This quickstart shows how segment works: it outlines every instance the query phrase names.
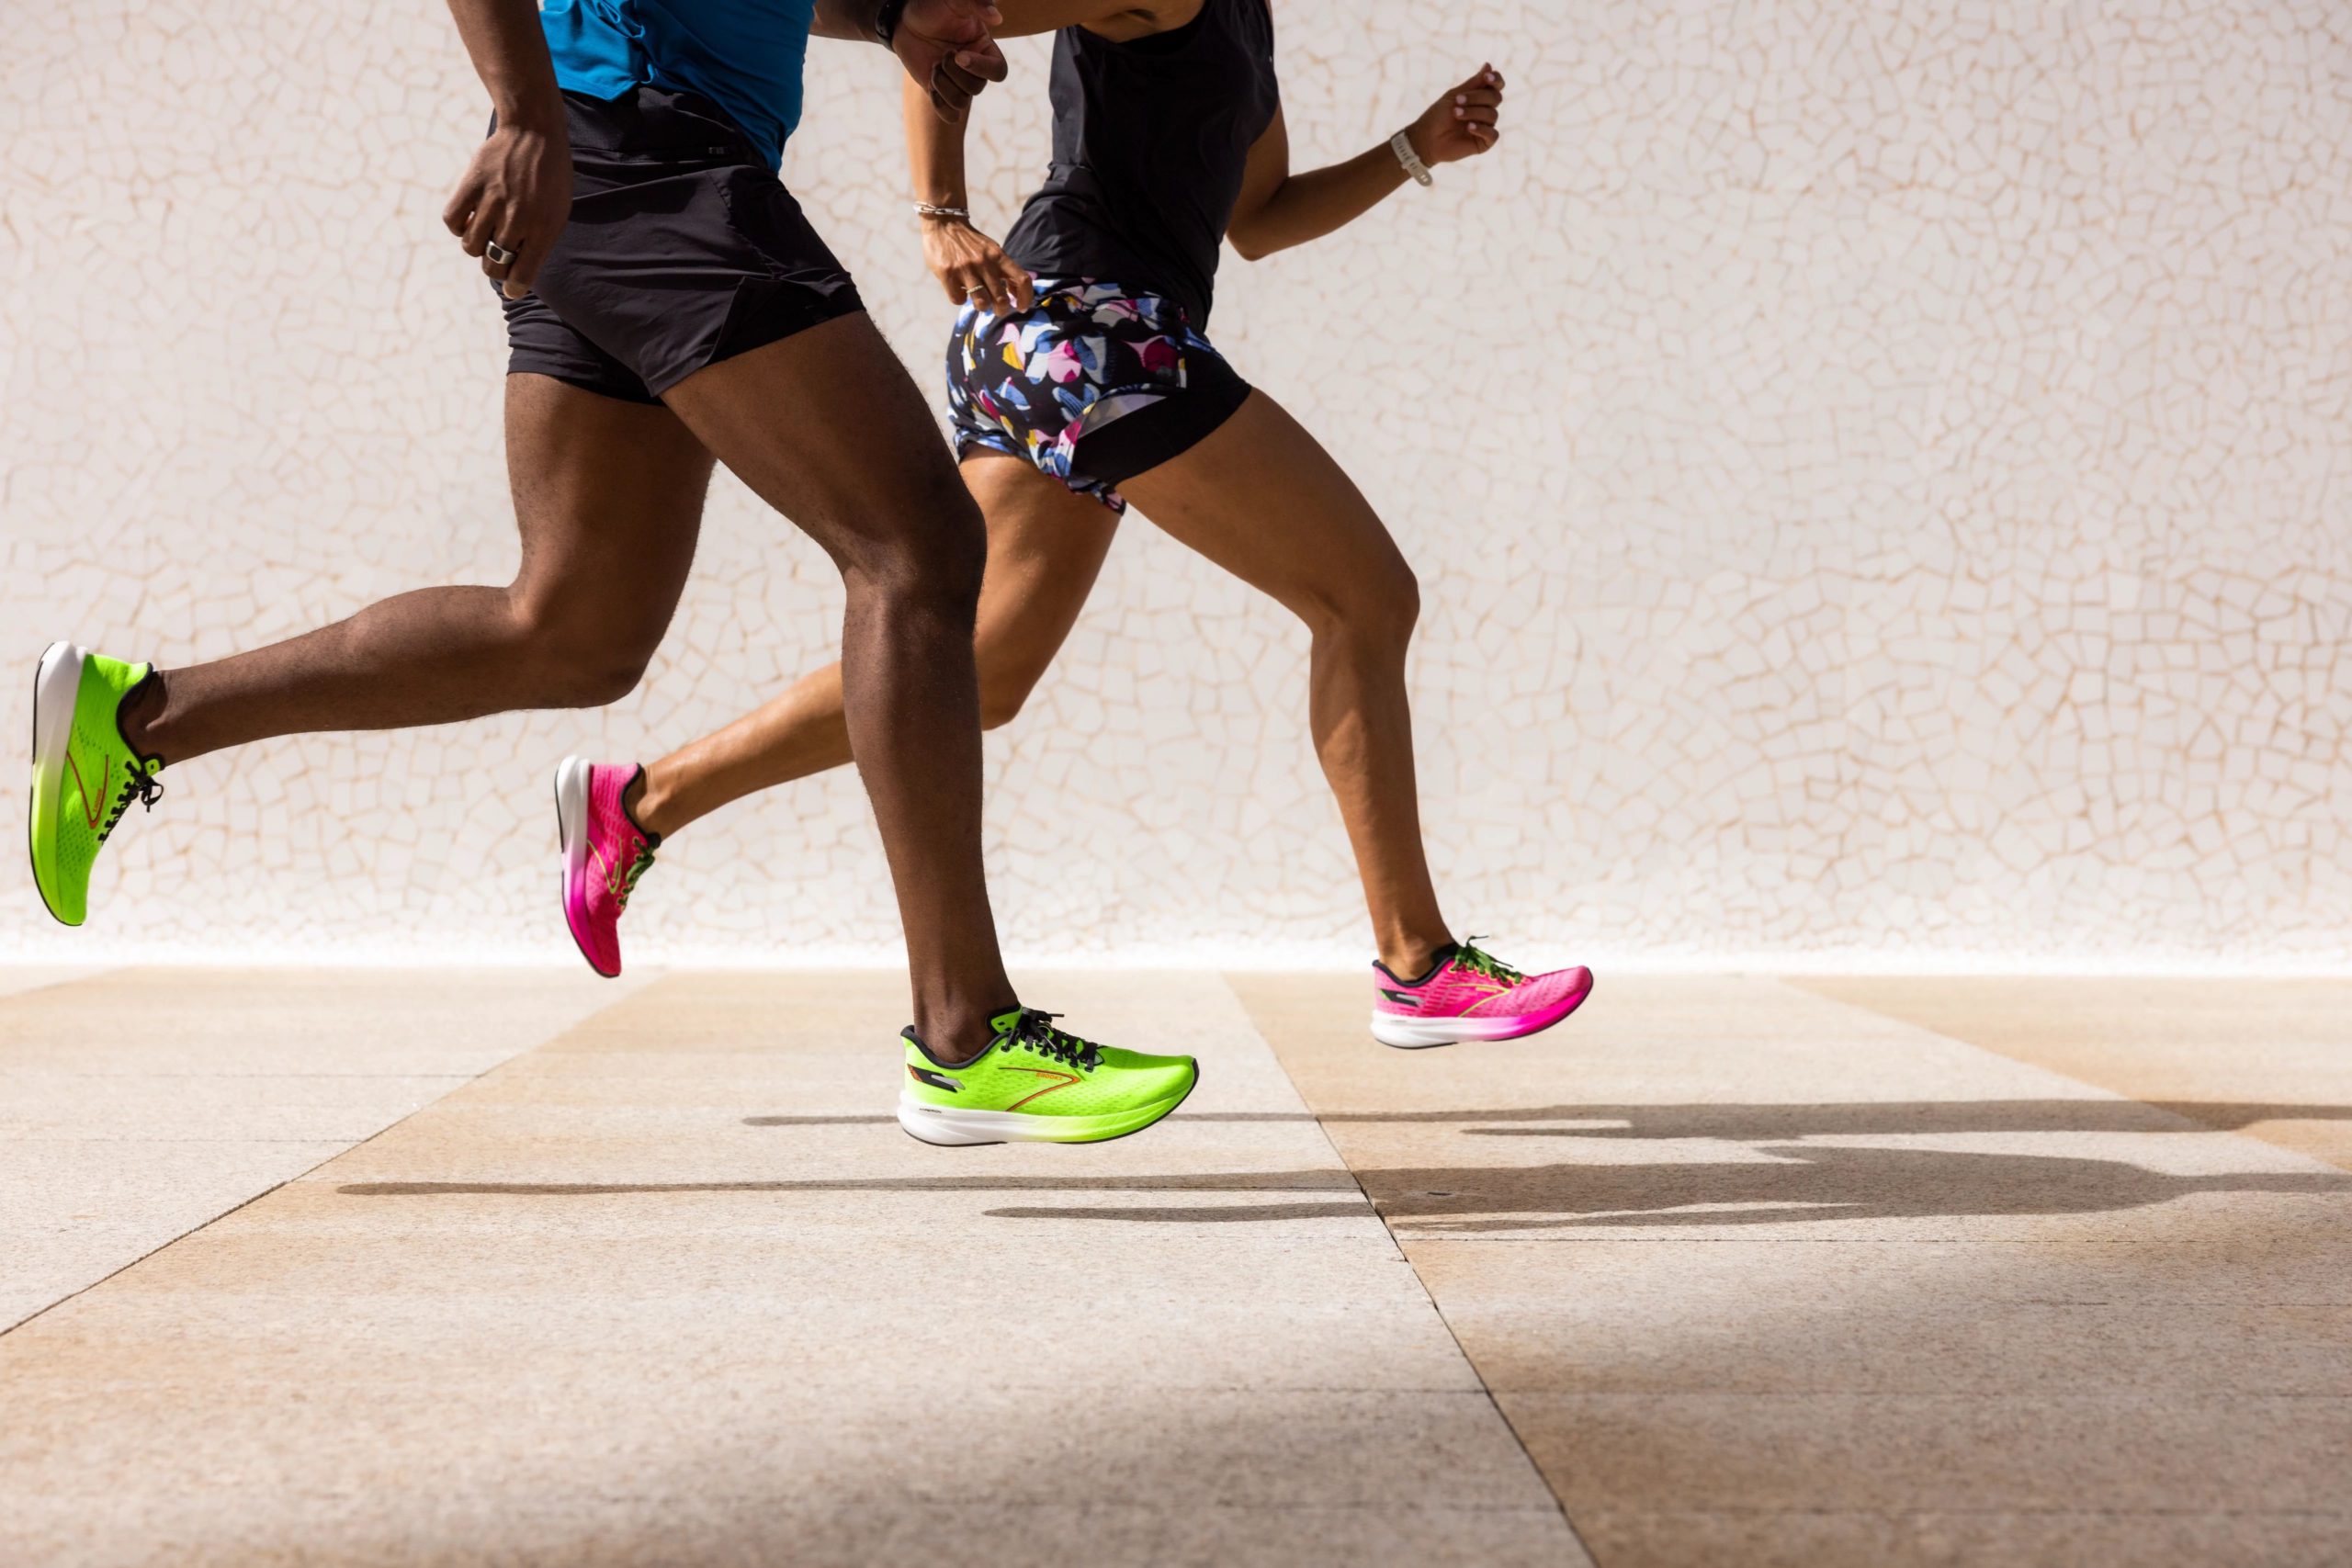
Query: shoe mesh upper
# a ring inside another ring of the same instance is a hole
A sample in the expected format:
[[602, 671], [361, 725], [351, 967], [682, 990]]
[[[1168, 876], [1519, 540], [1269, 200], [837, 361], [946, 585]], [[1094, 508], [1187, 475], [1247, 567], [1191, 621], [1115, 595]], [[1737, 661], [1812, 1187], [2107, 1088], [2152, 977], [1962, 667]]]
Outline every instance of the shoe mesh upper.
[[[1537, 1013], [1569, 1000], [1589, 985], [1589, 970], [1577, 967], [1529, 976], [1511, 985], [1452, 958], [1428, 981], [1417, 987], [1403, 986], [1376, 971], [1374, 1008], [1383, 1012], [1408, 1018], [1514, 1017]], [[1391, 991], [1412, 998], [1402, 1002], [1388, 995]]]
[[[910, 1041], [906, 1047], [908, 1093], [929, 1103], [962, 1109], [1052, 1116], [1089, 1117], [1110, 1114], [1163, 1101], [1184, 1091], [1195, 1070], [1190, 1057], [1148, 1055], [1110, 1047], [1096, 1047], [1100, 1061], [1091, 1070], [1056, 1055], [1009, 1043], [1001, 1039], [973, 1062], [950, 1067], [938, 1066]], [[933, 1079], [952, 1082], [958, 1087], [946, 1089]]]

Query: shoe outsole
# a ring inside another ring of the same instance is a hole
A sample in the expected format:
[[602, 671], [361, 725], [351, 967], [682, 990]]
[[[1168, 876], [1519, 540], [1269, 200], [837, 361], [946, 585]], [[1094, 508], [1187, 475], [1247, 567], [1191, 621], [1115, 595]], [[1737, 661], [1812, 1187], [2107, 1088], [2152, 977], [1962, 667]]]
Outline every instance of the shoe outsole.
[[553, 784], [560, 841], [559, 903], [567, 927], [582, 956], [594, 974], [606, 978], [617, 978], [619, 968], [607, 971], [600, 964], [590, 944], [571, 917], [571, 891], [576, 878], [584, 874], [587, 849], [586, 833], [591, 764], [577, 756], [568, 756], [559, 765]]
[[[1011, 1130], [1025, 1123], [1046, 1123], [1056, 1119], [1039, 1116], [1020, 1117], [1017, 1122], [988, 1124], [1007, 1128], [1007, 1136], [980, 1136], [933, 1137], [916, 1129], [920, 1124], [934, 1131], [944, 1130], [936, 1119], [923, 1115], [913, 1108], [929, 1102], [910, 1102], [902, 1096], [897, 1115], [902, 1131], [915, 1140], [935, 1147], [967, 1147], [992, 1146], [1011, 1143], [1040, 1143], [1079, 1145], [1099, 1145], [1127, 1138], [1159, 1124], [1186, 1102], [1200, 1082], [1200, 1069], [1195, 1060], [1192, 1080], [1184, 1090], [1147, 1120], [1123, 1131], [1100, 1137], [1072, 1138], [1033, 1135]], [[967, 1115], [1015, 1115], [1019, 1113], [970, 1112]]]
[[1468, 1043], [1522, 1039], [1555, 1026], [1575, 1012], [1591, 997], [1598, 979], [1589, 975], [1585, 988], [1565, 1006], [1548, 1014], [1498, 1020], [1472, 1018], [1417, 1020], [1376, 1010], [1371, 1016], [1371, 1031], [1375, 1040], [1393, 1048], [1417, 1050]]
[[62, 638], [48, 646], [35, 671], [31, 725], [33, 786], [28, 811], [28, 853], [35, 884], [47, 911], [61, 924], [76, 928], [84, 921], [68, 919], [58, 906], [56, 896], [43, 874], [38, 845], [44, 829], [53, 834], [56, 828], [44, 813], [53, 814], [62, 801], [62, 776], [86, 651]]

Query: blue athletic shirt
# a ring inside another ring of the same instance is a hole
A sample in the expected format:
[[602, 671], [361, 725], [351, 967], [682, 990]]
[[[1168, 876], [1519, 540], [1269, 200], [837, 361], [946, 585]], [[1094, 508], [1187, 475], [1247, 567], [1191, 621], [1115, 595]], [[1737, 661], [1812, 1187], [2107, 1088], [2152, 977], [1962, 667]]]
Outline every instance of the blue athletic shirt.
[[642, 85], [695, 93], [719, 106], [775, 168], [801, 113], [803, 65], [816, 0], [542, 0], [541, 18], [560, 88], [605, 101]]

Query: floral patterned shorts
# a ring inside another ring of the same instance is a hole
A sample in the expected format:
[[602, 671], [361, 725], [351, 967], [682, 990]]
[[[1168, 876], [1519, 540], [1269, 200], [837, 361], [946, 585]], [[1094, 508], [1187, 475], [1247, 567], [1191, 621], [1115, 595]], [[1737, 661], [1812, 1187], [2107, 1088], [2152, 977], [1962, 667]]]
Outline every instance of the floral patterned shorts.
[[1022, 459], [1117, 512], [1125, 509], [1116, 485], [1183, 453], [1224, 422], [1247, 398], [1250, 389], [1190, 322], [1182, 308], [1167, 298], [1095, 280], [1040, 277], [1031, 310], [1000, 316], [966, 305], [955, 323], [946, 355], [948, 394], [959, 457], [988, 450]]

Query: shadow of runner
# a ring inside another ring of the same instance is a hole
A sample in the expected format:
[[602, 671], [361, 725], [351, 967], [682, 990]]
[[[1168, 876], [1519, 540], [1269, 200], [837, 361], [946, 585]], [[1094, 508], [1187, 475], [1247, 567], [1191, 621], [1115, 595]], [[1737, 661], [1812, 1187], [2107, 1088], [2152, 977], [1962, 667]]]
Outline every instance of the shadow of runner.
[[1466, 1127], [1471, 1135], [1639, 1139], [1710, 1138], [1755, 1143], [1815, 1136], [2000, 1133], [2167, 1133], [2228, 1131], [2279, 1121], [2352, 1121], [2352, 1106], [2257, 1102], [2143, 1101], [2126, 1099], [2083, 1098], [1956, 1101], [1874, 1101], [1821, 1104], [1675, 1104], [1560, 1106], [1470, 1113], [1453, 1112], [1326, 1117], [1334, 1122], [1462, 1120], [1509, 1123], [1557, 1122], [1570, 1125]]
[[2352, 1178], [2327, 1173], [2233, 1173], [2182, 1178], [2124, 1161], [2074, 1156], [1804, 1145], [1765, 1144], [1754, 1147], [1771, 1160], [1720, 1164], [1568, 1165], [1362, 1170], [1357, 1173], [1380, 1213], [1401, 1229], [1456, 1235], [1540, 1228], [1782, 1224], [1791, 1222], [2097, 1213], [2147, 1207], [2199, 1192], [2352, 1193]]
[[1014, 1193], [1333, 1193], [1331, 1200], [1246, 1205], [1005, 1207], [984, 1211], [989, 1217], [1156, 1224], [1241, 1224], [1364, 1215], [1358, 1182], [1381, 1217], [1403, 1230], [1456, 1234], [1587, 1226], [1720, 1225], [1866, 1219], [2091, 1213], [2146, 1207], [2199, 1192], [2352, 1193], [2352, 1177], [2321, 1173], [2238, 1173], [2181, 1178], [2123, 1161], [2065, 1156], [1770, 1144], [1756, 1150], [1772, 1159], [1709, 1164], [1494, 1166], [1128, 1177], [1024, 1176], [599, 1183], [433, 1181], [353, 1183], [336, 1190], [356, 1197], [508, 1196], [586, 1197], [659, 1193], [995, 1192]]
[[[2280, 1121], [2352, 1121], [2352, 1106], [2260, 1102], [2143, 1101], [2125, 1099], [2082, 1098], [1969, 1101], [1872, 1101], [1842, 1103], [1575, 1105], [1485, 1110], [1329, 1113], [1318, 1117], [1304, 1112], [1184, 1112], [1185, 1122], [1248, 1123], [1317, 1122], [1326, 1124], [1571, 1123], [1540, 1127], [1465, 1127], [1472, 1135], [1645, 1139], [1711, 1138], [1747, 1142], [1779, 1141], [1807, 1136], [2032, 1132], [2172, 1133], [2238, 1129]], [[741, 1124], [755, 1127], [895, 1125], [895, 1114], [830, 1114], [742, 1117]]]
[[[1455, 1234], [1576, 1227], [1756, 1224], [1805, 1221], [2086, 1213], [2141, 1208], [2206, 1191], [2352, 1192], [2352, 1176], [2257, 1173], [2178, 1178], [2126, 1162], [2075, 1156], [1782, 1145], [1759, 1147], [1770, 1162], [1357, 1169], [1355, 1173], [1380, 1215], [1401, 1231]], [[1354, 1207], [1290, 1205], [1182, 1208], [1024, 1207], [989, 1210], [992, 1217], [1214, 1224], [1359, 1213]]]
[[[923, 1177], [594, 1183], [463, 1181], [390, 1181], [342, 1184], [334, 1190], [342, 1195], [367, 1197], [424, 1197], [454, 1195], [589, 1196], [668, 1193], [823, 1193], [908, 1191], [1343, 1191], [1355, 1196], [1358, 1184], [1349, 1173], [1338, 1169], [1281, 1172], [1216, 1173], [1106, 1178], [1002, 1175], [989, 1178]], [[1363, 1213], [1360, 1200], [1350, 1212]]]

